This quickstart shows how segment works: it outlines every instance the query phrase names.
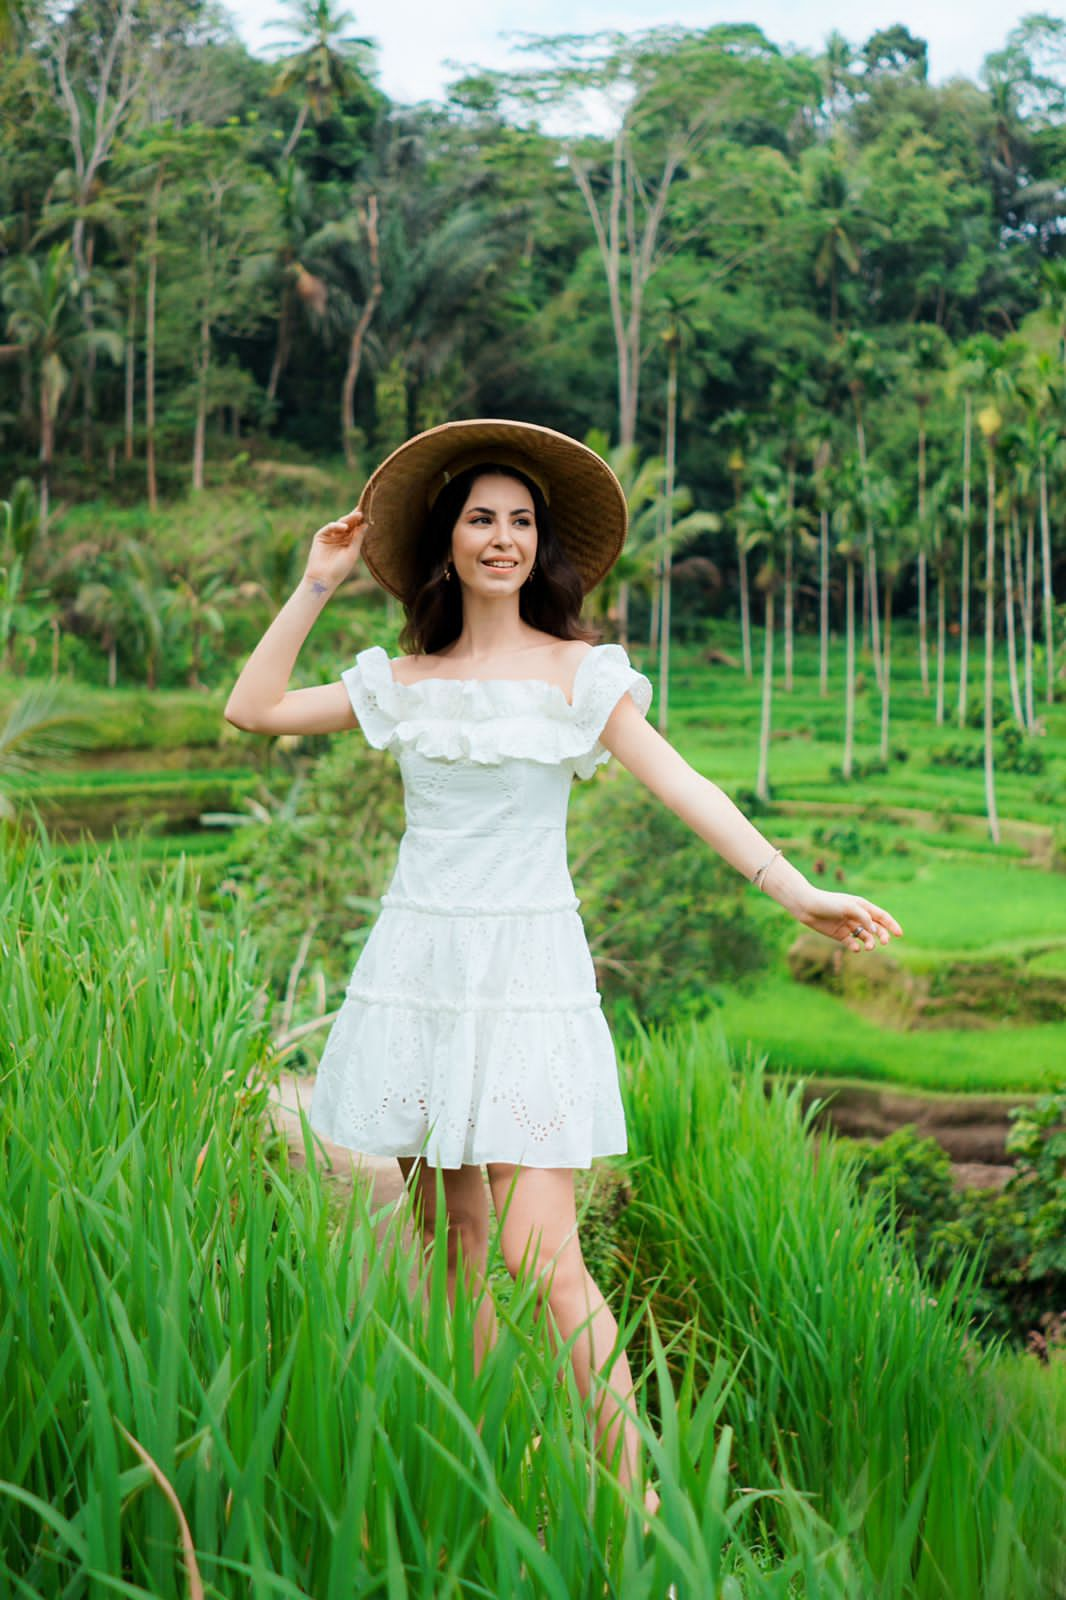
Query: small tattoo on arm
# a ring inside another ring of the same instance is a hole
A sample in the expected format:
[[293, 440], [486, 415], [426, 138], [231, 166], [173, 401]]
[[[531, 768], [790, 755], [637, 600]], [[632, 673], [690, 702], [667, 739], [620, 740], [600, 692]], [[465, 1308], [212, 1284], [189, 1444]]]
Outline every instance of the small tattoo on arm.
[[322, 581], [313, 579], [309, 579], [310, 586], [315, 594], [328, 594], [330, 591], [330, 586]]

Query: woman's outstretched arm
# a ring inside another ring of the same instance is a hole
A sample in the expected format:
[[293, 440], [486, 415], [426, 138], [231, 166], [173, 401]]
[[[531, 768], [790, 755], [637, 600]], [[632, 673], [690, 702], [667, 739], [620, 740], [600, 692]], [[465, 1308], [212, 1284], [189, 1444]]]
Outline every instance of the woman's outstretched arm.
[[890, 936], [902, 936], [902, 928], [887, 910], [860, 896], [826, 891], [815, 886], [787, 860], [717, 785], [695, 770], [644, 717], [628, 693], [623, 695], [600, 733], [601, 743], [657, 797], [746, 878], [759, 880], [759, 886], [801, 923], [856, 950], [888, 943]]
[[358, 726], [343, 681], [292, 690], [287, 687], [298, 654], [312, 626], [332, 594], [354, 568], [361, 549], [364, 527], [362, 513], [357, 510], [315, 532], [304, 576], [259, 641], [237, 679], [223, 712], [226, 720], [245, 731], [274, 734], [304, 734], [340, 731]]

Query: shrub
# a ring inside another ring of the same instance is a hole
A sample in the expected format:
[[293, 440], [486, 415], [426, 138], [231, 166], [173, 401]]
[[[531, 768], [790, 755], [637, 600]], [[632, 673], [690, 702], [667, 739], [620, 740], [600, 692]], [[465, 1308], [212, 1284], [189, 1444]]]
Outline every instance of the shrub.
[[1003, 1334], [1019, 1343], [1026, 1340], [1045, 1315], [1066, 1309], [1066, 1147], [1066, 1090], [1010, 1112], [1014, 1126], [1008, 1138], [1008, 1152], [1016, 1159], [1015, 1171], [1002, 1191], [954, 1188], [949, 1157], [934, 1138], [920, 1138], [911, 1124], [883, 1140], [847, 1140], [863, 1157], [857, 1180], [880, 1203], [882, 1226], [906, 1238], [919, 1261], [939, 1284], [944, 1282], [962, 1253], [980, 1256], [980, 1288], [973, 1308], [986, 1333]]

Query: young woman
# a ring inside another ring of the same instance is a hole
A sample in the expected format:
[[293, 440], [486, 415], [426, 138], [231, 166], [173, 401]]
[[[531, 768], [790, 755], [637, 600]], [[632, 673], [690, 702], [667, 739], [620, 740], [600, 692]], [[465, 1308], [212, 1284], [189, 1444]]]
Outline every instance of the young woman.
[[[903, 933], [891, 914], [861, 896], [819, 890], [783, 857], [714, 783], [699, 773], [645, 720], [653, 688], [616, 643], [599, 643], [579, 618], [582, 599], [618, 558], [627, 528], [625, 498], [615, 475], [593, 451], [557, 431], [511, 420], [449, 423], [410, 439], [371, 475], [358, 509], [315, 533], [303, 579], [250, 656], [224, 710], [231, 724], [260, 733], [319, 733], [359, 727], [371, 746], [392, 750], [402, 771], [407, 823], [392, 878], [323, 1050], [308, 1119], [317, 1132], [364, 1154], [395, 1154], [419, 1207], [427, 1241], [432, 1241], [439, 1168], [447, 1211], [450, 1303], [459, 1263], [478, 1300], [474, 1355], [479, 1366], [495, 1337], [495, 1311], [485, 1284], [489, 1227], [485, 1165], [507, 1268], [532, 1270], [559, 1334], [570, 1340], [576, 1381], [587, 1400], [597, 1373], [596, 1443], [627, 1487], [640, 1482], [639, 1434], [630, 1417], [632, 1379], [624, 1352], [606, 1370], [617, 1339], [617, 1323], [584, 1265], [577, 1232], [573, 1169], [628, 1149], [616, 1063], [566, 857], [566, 811], [573, 777], [588, 778], [613, 755], [707, 843], [803, 924], [858, 952]], [[403, 654], [392, 661], [379, 645], [364, 649], [334, 684], [291, 690], [287, 686], [298, 651], [320, 610], [361, 557], [376, 580], [404, 602]], [[643, 1503], [653, 1513], [659, 1496], [649, 1485]]]

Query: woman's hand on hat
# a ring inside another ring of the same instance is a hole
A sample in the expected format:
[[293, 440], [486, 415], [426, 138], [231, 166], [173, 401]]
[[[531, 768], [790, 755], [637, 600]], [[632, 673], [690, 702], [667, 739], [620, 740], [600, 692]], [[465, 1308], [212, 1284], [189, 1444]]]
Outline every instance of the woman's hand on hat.
[[366, 526], [363, 514], [358, 506], [338, 520], [326, 524], [317, 530], [313, 539], [304, 576], [310, 582], [336, 589], [350, 574], [358, 561]]

